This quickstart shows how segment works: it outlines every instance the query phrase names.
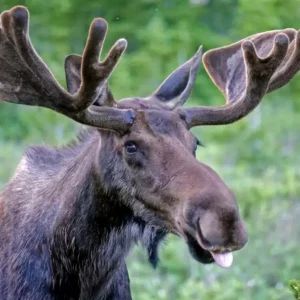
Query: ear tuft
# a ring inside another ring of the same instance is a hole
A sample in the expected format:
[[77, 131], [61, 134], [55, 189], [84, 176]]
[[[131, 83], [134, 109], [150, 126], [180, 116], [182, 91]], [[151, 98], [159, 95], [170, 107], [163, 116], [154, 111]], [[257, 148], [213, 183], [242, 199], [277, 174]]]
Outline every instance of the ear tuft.
[[161, 85], [155, 93], [153, 94], [158, 102], [165, 108], [171, 110], [183, 105], [186, 101], [190, 95], [196, 79], [202, 55], [202, 45], [193, 57], [179, 67], [172, 73], [169, 76]]

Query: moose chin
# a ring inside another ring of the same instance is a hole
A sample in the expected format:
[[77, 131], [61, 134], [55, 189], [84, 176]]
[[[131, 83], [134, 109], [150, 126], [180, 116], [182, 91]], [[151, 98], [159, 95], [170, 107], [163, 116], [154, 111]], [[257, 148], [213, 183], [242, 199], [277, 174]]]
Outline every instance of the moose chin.
[[265, 95], [287, 84], [300, 69], [300, 33], [293, 29], [289, 29], [260, 33], [231, 45], [206, 52], [202, 60], [210, 77], [226, 98], [226, 104], [218, 107], [199, 106], [191, 108], [182, 108], [190, 94], [196, 78], [202, 55], [201, 46], [192, 58], [180, 66], [148, 98], [135, 97], [115, 101], [108, 84], [111, 75], [127, 45], [126, 39], [118, 40], [103, 61], [98, 61], [107, 30], [107, 22], [99, 18], [92, 22], [83, 55], [69, 55], [65, 61], [67, 91], [61, 87], [32, 46], [29, 36], [29, 14], [26, 8], [18, 6], [1, 14], [0, 41], [0, 100], [20, 104], [45, 107], [87, 126], [76, 143], [62, 148], [32, 147], [26, 152], [15, 173], [0, 195], [0, 298], [37, 300], [82, 299], [130, 300], [131, 296], [126, 257], [136, 242], [148, 249], [150, 262], [155, 266], [158, 260], [158, 245], [167, 234], [175, 234], [185, 240], [193, 257], [201, 263], [216, 263], [222, 267], [229, 267], [233, 260], [233, 252], [245, 246], [248, 236], [233, 193], [214, 170], [194, 157], [199, 142], [189, 129], [196, 126], [230, 124], [246, 116], [257, 106]]

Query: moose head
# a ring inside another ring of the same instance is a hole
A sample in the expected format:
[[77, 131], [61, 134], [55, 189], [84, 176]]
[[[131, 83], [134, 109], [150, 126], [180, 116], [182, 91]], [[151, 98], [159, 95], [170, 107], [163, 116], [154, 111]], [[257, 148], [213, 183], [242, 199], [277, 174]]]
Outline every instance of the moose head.
[[[190, 108], [182, 107], [190, 95], [195, 82], [202, 55], [202, 46], [193, 57], [175, 70], [160, 86], [153, 94], [146, 98], [136, 97], [115, 101], [112, 93], [108, 87], [108, 81], [127, 45], [125, 38], [118, 40], [103, 61], [99, 62], [99, 57], [107, 30], [107, 22], [99, 17], [92, 22], [83, 55], [71, 55], [66, 58], [65, 67], [68, 91], [64, 90], [55, 79], [45, 64], [32, 47], [29, 36], [29, 14], [25, 8], [19, 6], [1, 14], [0, 47], [0, 99], [12, 103], [45, 107], [62, 114], [80, 123], [94, 128], [94, 151], [91, 170], [96, 178], [96, 189], [103, 191], [101, 195], [114, 194], [113, 201], [130, 208], [134, 217], [139, 219], [164, 233], [173, 233], [183, 238], [187, 243], [194, 258], [203, 263], [215, 262], [223, 267], [229, 267], [233, 261], [232, 252], [245, 246], [248, 238], [244, 223], [241, 219], [234, 194], [215, 171], [195, 158], [195, 152], [199, 142], [189, 129], [196, 126], [230, 124], [248, 115], [260, 102], [265, 95], [287, 84], [300, 69], [300, 33], [293, 29], [271, 31], [257, 34], [231, 45], [206, 52], [203, 57], [204, 67], [215, 84], [221, 91], [226, 99], [226, 104], [218, 107], [201, 106]], [[104, 199], [101, 203], [110, 206], [110, 202]]]

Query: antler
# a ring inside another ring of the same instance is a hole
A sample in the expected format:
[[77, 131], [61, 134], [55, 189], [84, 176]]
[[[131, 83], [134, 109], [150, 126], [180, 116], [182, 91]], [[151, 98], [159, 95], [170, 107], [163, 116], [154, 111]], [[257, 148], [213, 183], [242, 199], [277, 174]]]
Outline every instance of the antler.
[[[79, 89], [82, 82], [81, 81], [81, 73], [82, 57], [78, 55], [70, 55], [66, 57], [65, 62], [65, 72], [66, 76], [67, 88], [69, 93], [73, 94], [77, 93]], [[115, 107], [117, 106], [113, 96], [109, 88], [108, 87], [108, 81], [106, 81], [100, 93], [94, 103], [94, 105], [103, 106]]]
[[[115, 130], [121, 132], [126, 132], [133, 123], [134, 115], [132, 110], [122, 110], [114, 108], [92, 105], [107, 88], [107, 81], [118, 62], [127, 45], [126, 40], [122, 39], [118, 40], [112, 48], [104, 61], [100, 63], [98, 60], [107, 31], [107, 24], [105, 20], [99, 18], [94, 20], [91, 24], [88, 37], [82, 59], [81, 77], [82, 81], [79, 90], [72, 95], [63, 89], [58, 83], [46, 65], [34, 50], [29, 37], [29, 11], [24, 7], [18, 6], [1, 14], [0, 41], [0, 60], [1, 64], [0, 75], [0, 99], [6, 101], [21, 104], [39, 106], [45, 107], [54, 110], [67, 116], [83, 124], [89, 125], [101, 128]], [[104, 98], [101, 103], [106, 103]]]
[[205, 68], [213, 81], [222, 92], [226, 99], [226, 104], [219, 107], [196, 107], [185, 110], [188, 122], [190, 127], [201, 125], [215, 125], [232, 123], [242, 118], [251, 112], [260, 102], [265, 94], [273, 91], [281, 87], [290, 81], [300, 68], [300, 33], [293, 29], [288, 29], [281, 31], [271, 31], [255, 35], [229, 46], [209, 51], [204, 55], [203, 60]]

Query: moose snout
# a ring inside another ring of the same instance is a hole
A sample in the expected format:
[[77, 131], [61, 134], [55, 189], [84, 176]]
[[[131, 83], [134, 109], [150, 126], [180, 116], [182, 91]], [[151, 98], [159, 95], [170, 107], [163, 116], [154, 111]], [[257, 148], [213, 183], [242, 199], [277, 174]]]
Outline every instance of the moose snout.
[[[232, 252], [242, 249], [248, 243], [248, 234], [245, 225], [240, 216], [238, 208], [234, 197], [227, 197], [217, 198], [215, 193], [214, 197], [199, 197], [191, 199], [188, 203], [189, 209], [186, 210], [185, 219], [185, 223], [188, 228], [188, 244], [193, 255], [197, 260], [208, 263], [214, 261], [222, 267], [228, 267], [231, 265], [233, 258]], [[203, 253], [200, 255], [195, 255], [195, 253]], [[206, 259], [202, 258], [206, 255]]]
[[248, 238], [248, 234], [244, 223], [241, 218], [235, 196], [216, 172], [208, 166], [198, 161], [195, 165], [187, 164], [182, 166], [182, 170], [170, 183], [169, 189], [173, 191], [173, 197], [178, 199], [176, 210], [176, 226], [175, 231], [181, 233], [186, 240], [192, 255], [199, 261], [206, 263], [214, 261], [220, 265], [226, 267], [230, 265], [232, 261], [232, 252], [241, 249], [247, 244]]
[[248, 234], [244, 223], [239, 216], [236, 216], [236, 212], [229, 214], [224, 213], [220, 215], [215, 212], [208, 211], [202, 215], [197, 224], [196, 237], [200, 245], [205, 249], [209, 251], [216, 252], [230, 252], [242, 249], [247, 243], [248, 241]]
[[239, 250], [245, 246], [248, 240], [248, 235], [243, 222], [239, 217], [240, 216], [236, 217], [236, 212], [232, 212], [229, 216], [227, 212], [226, 214], [221, 216], [214, 212], [207, 212], [199, 221], [199, 228], [197, 232], [196, 238], [200, 246], [209, 252], [215, 262], [220, 266], [225, 268], [230, 267], [233, 261], [233, 251]]

